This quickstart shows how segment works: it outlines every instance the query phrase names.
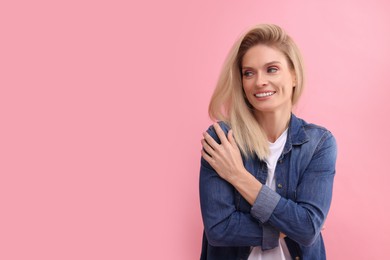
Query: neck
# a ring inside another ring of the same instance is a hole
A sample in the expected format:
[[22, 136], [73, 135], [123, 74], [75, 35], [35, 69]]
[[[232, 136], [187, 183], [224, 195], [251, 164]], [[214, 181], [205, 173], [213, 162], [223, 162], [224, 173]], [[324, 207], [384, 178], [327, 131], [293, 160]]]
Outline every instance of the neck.
[[255, 116], [260, 126], [262, 127], [266, 134], [269, 142], [274, 142], [281, 136], [284, 131], [288, 128], [291, 116], [291, 110], [287, 110], [289, 111], [282, 111], [262, 112], [256, 113], [256, 115]]

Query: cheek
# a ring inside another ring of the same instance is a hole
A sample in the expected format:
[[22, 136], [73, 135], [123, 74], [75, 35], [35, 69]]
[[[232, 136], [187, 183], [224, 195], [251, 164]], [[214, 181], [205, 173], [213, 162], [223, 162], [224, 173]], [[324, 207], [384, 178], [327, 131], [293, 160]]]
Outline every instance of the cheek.
[[290, 81], [288, 82], [286, 82], [285, 87], [289, 90], [287, 91], [292, 92], [294, 87], [293, 83]]
[[251, 82], [248, 80], [246, 80], [242, 82], [244, 92], [246, 93], [250, 93], [249, 92], [252, 87], [251, 86]]

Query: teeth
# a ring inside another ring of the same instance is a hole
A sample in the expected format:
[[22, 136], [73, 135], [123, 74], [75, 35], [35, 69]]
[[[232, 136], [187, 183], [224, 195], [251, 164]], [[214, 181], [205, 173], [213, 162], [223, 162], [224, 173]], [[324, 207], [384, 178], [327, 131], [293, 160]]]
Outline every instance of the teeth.
[[265, 92], [263, 93], [255, 94], [256, 97], [261, 97], [259, 98], [264, 97], [270, 96], [274, 94], [274, 92]]

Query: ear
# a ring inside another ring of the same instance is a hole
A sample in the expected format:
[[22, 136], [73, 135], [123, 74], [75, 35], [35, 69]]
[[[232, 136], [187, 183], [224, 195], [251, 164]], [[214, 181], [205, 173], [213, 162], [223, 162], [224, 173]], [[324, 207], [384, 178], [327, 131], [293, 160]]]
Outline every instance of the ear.
[[292, 72], [292, 84], [293, 88], [295, 88], [297, 84], [296, 73], [294, 72]]

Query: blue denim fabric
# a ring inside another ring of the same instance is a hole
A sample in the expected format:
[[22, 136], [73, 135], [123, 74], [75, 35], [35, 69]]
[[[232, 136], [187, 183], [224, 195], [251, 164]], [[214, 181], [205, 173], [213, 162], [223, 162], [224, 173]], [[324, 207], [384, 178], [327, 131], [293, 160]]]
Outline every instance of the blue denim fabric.
[[[271, 249], [278, 246], [279, 233], [281, 232], [287, 235], [285, 241], [293, 258], [313, 259], [317, 260], [326, 259], [325, 249], [321, 234], [321, 230], [329, 210], [331, 202], [337, 152], [335, 137], [323, 127], [308, 123], [292, 114], [289, 127], [286, 144], [277, 164], [275, 172], [276, 184], [276, 192], [264, 185], [259, 193], [253, 207], [236, 191], [232, 185], [220, 178], [211, 166], [202, 157], [200, 172], [200, 200], [204, 229], [201, 259], [214, 260], [247, 259], [249, 255], [251, 246], [262, 246], [263, 250]], [[243, 160], [247, 170], [264, 184], [267, 177], [267, 164], [254, 156]], [[212, 126], [207, 131], [216, 141], [220, 142]], [[219, 123], [226, 134], [229, 128], [225, 123]]]

